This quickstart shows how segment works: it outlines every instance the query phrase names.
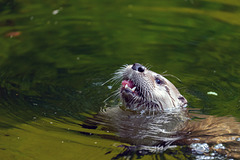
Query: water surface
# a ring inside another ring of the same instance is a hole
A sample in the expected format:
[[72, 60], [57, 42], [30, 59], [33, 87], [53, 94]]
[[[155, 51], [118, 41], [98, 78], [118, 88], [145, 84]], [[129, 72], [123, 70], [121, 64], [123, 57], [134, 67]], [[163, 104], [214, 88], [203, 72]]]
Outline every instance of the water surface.
[[[85, 121], [97, 113], [106, 104], [102, 103], [119, 85], [115, 85], [110, 90], [111, 82], [103, 86], [101, 84], [111, 78], [114, 71], [123, 65], [138, 62], [151, 67], [154, 71], [160, 73], [166, 72], [180, 78], [181, 82], [174, 78], [168, 77], [179, 89], [182, 94], [188, 99], [189, 107], [197, 109], [199, 114], [203, 116], [208, 115], [235, 118], [239, 121], [240, 113], [240, 73], [239, 69], [240, 63], [239, 45], [240, 39], [240, 0], [217, 0], [159, 1], [155, 0], [121, 1], [117, 2], [109, 1], [80, 0], [35, 2], [25, 1], [11, 1], [1, 0], [0, 5], [0, 79], [0, 159], [105, 159], [120, 158], [125, 148], [117, 146], [129, 144], [119, 141], [115, 133], [104, 130], [104, 126], [99, 125], [95, 128], [82, 127]], [[150, 154], [145, 155], [131, 154], [132, 159], [140, 158], [144, 159], [171, 158], [196, 158], [196, 154], [188, 151], [183, 147], [175, 150], [168, 150], [162, 153]]]

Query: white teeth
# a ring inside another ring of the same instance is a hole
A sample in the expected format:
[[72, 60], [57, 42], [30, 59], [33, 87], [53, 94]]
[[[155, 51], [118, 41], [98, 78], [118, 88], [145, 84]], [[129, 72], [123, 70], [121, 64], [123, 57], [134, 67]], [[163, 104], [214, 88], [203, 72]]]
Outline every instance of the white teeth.
[[136, 87], [130, 88], [127, 83], [124, 87], [124, 88], [132, 91], [133, 93], [136, 89]]
[[135, 91], [136, 87], [135, 87], [131, 89], [133, 92]]

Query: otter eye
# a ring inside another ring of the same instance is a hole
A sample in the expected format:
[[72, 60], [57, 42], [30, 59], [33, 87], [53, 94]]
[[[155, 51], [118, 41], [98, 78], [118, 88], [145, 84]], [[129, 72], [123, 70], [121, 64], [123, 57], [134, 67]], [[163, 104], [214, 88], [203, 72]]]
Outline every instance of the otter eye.
[[164, 82], [158, 78], [155, 79], [155, 80], [157, 84], [164, 84]]

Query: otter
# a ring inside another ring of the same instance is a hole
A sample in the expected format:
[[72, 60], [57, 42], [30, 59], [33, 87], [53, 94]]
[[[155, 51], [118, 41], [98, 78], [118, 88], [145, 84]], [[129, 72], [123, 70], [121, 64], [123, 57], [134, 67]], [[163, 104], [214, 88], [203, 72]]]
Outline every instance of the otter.
[[[117, 136], [113, 139], [117, 139], [122, 142], [135, 146], [134, 151], [149, 151], [146, 153], [158, 153], [174, 147], [188, 145], [190, 149], [188, 150], [197, 150], [193, 144], [209, 144], [208, 149], [216, 150], [213, 145], [221, 144], [225, 144], [229, 147], [223, 154], [236, 158], [240, 158], [239, 138], [240, 136], [240, 124], [231, 117], [222, 117], [206, 116], [193, 114], [189, 114], [187, 106], [188, 102], [186, 99], [170, 81], [163, 76], [148, 69], [144, 66], [138, 63], [130, 65], [126, 65], [116, 71], [112, 79], [113, 81], [122, 82], [116, 93], [119, 96], [122, 103], [114, 107], [106, 107], [90, 121], [94, 123], [104, 125], [106, 130], [114, 132]], [[192, 120], [192, 117], [199, 117], [199, 120]], [[211, 153], [207, 151], [202, 154]], [[219, 149], [216, 151], [224, 151]]]
[[117, 95], [119, 96], [122, 103], [119, 107], [109, 107], [104, 109], [97, 117], [99, 121], [103, 122], [116, 132], [119, 136], [120, 140], [137, 146], [160, 146], [166, 149], [170, 147], [171, 143], [181, 138], [177, 132], [186, 125], [184, 125], [189, 119], [186, 112], [187, 100], [170, 81], [161, 75], [150, 70], [138, 63], [130, 65], [125, 65], [114, 73], [112, 80], [121, 82], [121, 84], [117, 91]]

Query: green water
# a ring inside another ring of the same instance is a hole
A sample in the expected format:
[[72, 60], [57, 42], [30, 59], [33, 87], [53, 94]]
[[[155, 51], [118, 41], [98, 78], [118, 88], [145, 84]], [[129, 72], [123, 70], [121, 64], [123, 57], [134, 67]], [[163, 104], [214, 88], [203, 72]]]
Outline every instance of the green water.
[[[52, 1], [0, 0], [0, 121], [0, 159], [110, 159], [116, 157], [124, 149], [116, 146], [124, 144], [116, 139], [103, 138], [99, 135], [112, 136], [116, 134], [101, 130], [101, 124], [95, 129], [87, 129], [80, 126], [86, 119], [96, 113], [104, 106], [103, 101], [114, 91], [107, 88], [108, 84], [101, 86], [101, 84], [111, 78], [114, 71], [123, 65], [138, 62], [151, 67], [156, 72], [161, 73], [166, 72], [181, 78], [182, 84], [172, 77], [168, 77], [188, 100], [190, 108], [199, 108], [202, 114], [220, 116], [232, 116], [239, 120], [240, 114], [240, 27], [240, 0], [181, 0], [162, 0], [100, 1], [88, 0]], [[177, 156], [166, 151], [160, 155], [156, 154], [141, 156], [142, 159], [156, 159], [160, 156], [170, 160]], [[176, 155], [186, 158], [191, 154], [182, 152]], [[217, 93], [217, 96], [206, 94], [211, 91]], [[133, 155], [133, 160], [139, 157]]]

